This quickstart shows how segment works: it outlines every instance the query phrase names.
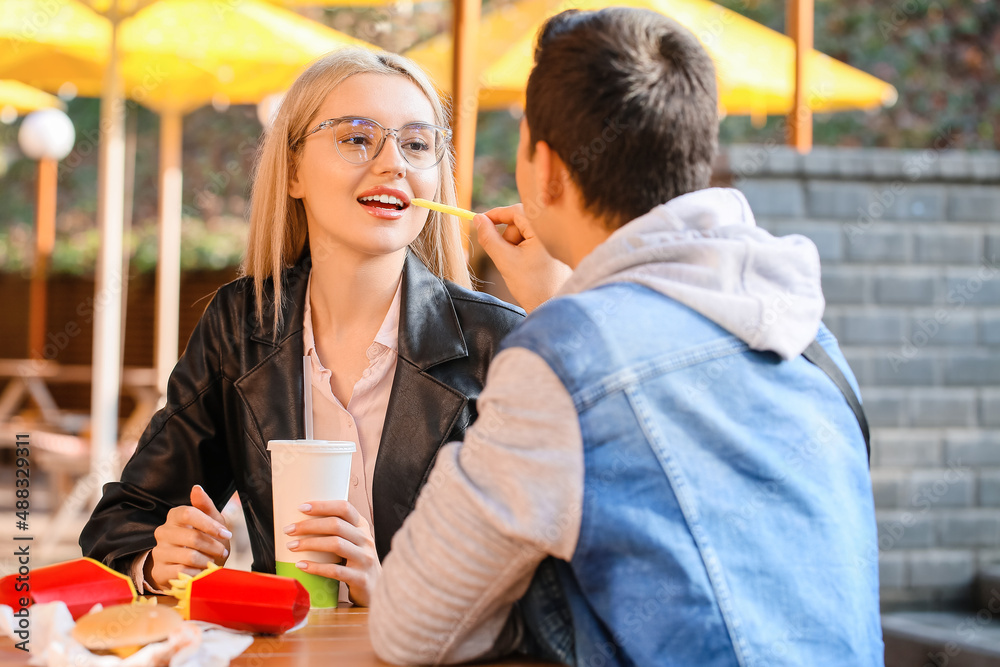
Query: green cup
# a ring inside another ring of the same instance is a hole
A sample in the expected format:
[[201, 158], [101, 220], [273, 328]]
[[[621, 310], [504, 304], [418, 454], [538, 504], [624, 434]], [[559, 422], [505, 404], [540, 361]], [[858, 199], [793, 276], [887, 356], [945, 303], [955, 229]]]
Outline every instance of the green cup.
[[310, 606], [314, 608], [336, 607], [338, 605], [339, 587], [340, 581], [305, 572], [297, 567], [293, 563], [277, 561], [276, 566], [276, 574], [298, 580], [308, 592], [310, 596]]

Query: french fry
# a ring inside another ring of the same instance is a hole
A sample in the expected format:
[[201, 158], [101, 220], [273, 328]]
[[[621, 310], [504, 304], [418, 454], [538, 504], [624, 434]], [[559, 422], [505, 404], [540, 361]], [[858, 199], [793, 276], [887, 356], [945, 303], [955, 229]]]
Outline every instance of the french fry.
[[412, 198], [410, 204], [448, 214], [454, 215], [466, 220], [472, 220], [477, 213], [464, 209], [447, 205], [432, 201], [419, 198]]

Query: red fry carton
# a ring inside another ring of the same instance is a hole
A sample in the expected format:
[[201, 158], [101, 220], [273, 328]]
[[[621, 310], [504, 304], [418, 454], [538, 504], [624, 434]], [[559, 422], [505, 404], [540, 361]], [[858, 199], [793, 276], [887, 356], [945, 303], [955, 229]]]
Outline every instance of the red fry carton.
[[233, 629], [255, 633], [280, 634], [303, 622], [310, 609], [310, 595], [299, 582], [289, 577], [220, 568], [212, 562], [206, 570], [193, 577], [183, 574], [171, 583], [173, 587], [168, 593], [179, 600], [177, 608], [185, 619], [209, 622]]
[[138, 598], [131, 578], [113, 570], [95, 560], [88, 558], [81, 558], [34, 569], [26, 574], [12, 574], [0, 579], [0, 603], [18, 610], [24, 606], [21, 602], [26, 598], [31, 605], [63, 600], [75, 620], [85, 614], [97, 603], [107, 606], [133, 602]]

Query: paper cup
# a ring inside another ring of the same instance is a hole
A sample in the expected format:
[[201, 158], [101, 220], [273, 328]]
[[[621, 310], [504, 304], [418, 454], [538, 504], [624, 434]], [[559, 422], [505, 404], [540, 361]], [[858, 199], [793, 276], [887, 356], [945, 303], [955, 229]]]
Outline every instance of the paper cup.
[[338, 603], [339, 581], [304, 572], [295, 566], [296, 561], [305, 560], [321, 563], [340, 562], [333, 554], [325, 552], [301, 551], [292, 552], [284, 546], [293, 539], [282, 532], [285, 526], [310, 518], [297, 509], [302, 503], [320, 500], [347, 500], [353, 454], [357, 448], [354, 442], [317, 440], [272, 440], [267, 444], [271, 455], [276, 574], [299, 580], [309, 593], [312, 607], [335, 607]]

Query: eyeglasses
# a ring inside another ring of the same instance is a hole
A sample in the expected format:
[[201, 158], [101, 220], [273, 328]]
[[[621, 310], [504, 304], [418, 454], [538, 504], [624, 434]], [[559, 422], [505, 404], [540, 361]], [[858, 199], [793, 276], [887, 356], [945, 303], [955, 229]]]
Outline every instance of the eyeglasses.
[[426, 169], [437, 165], [445, 155], [451, 135], [450, 129], [420, 122], [409, 123], [398, 129], [386, 128], [374, 120], [358, 117], [343, 117], [323, 121], [302, 139], [325, 129], [332, 129], [336, 148], [341, 157], [351, 164], [362, 164], [375, 159], [383, 149], [387, 136], [392, 135], [395, 139], [400, 152], [408, 164], [417, 169]]

